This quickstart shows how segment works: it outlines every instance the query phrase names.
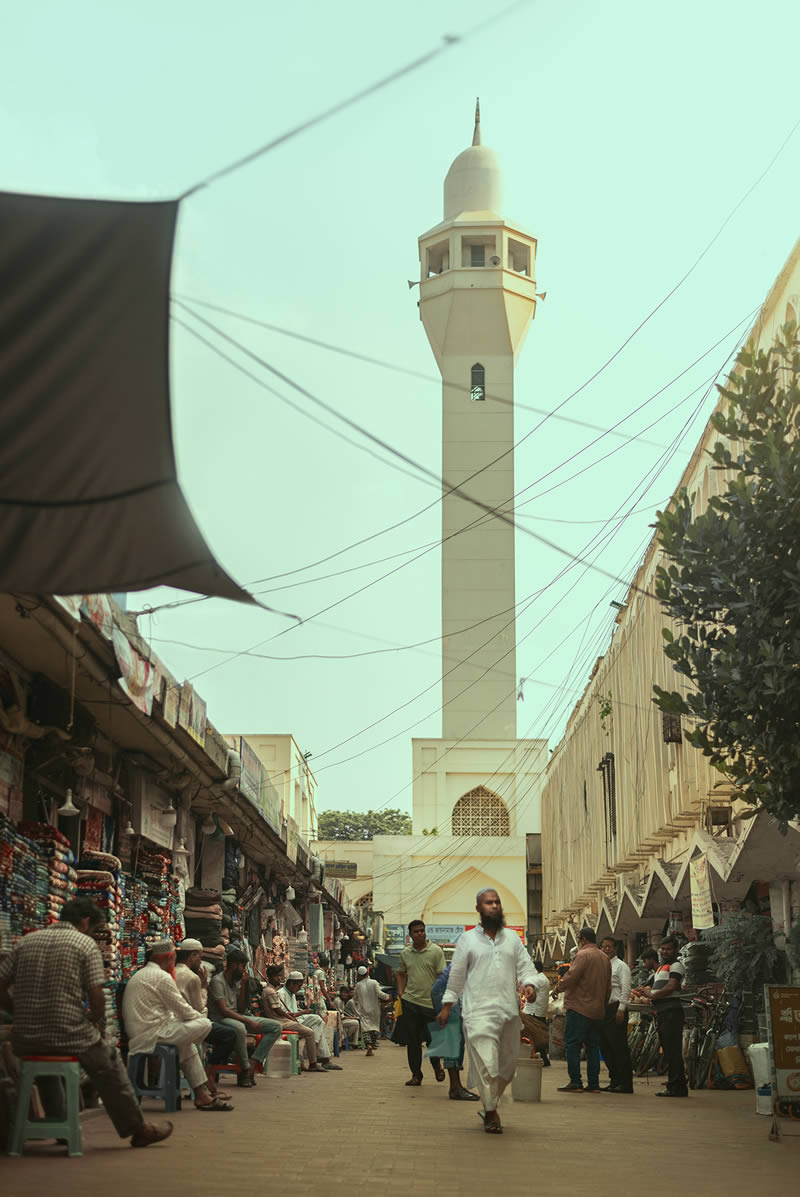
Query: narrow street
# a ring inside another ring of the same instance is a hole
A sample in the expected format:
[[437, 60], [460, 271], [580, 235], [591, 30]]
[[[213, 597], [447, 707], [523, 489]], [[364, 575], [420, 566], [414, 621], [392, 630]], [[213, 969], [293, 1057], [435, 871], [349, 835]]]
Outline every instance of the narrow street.
[[256, 1090], [236, 1092], [234, 1113], [203, 1116], [189, 1107], [175, 1117], [176, 1130], [168, 1144], [137, 1152], [120, 1143], [105, 1116], [91, 1116], [85, 1126], [83, 1158], [66, 1160], [60, 1147], [31, 1145], [22, 1160], [0, 1159], [0, 1187], [5, 1197], [47, 1192], [69, 1197], [101, 1192], [119, 1197], [199, 1191], [206, 1197], [248, 1197], [278, 1191], [300, 1195], [350, 1190], [357, 1193], [438, 1195], [550, 1192], [665, 1195], [690, 1190], [728, 1197], [750, 1197], [761, 1189], [794, 1191], [800, 1164], [800, 1140], [785, 1139], [776, 1145], [768, 1141], [769, 1119], [754, 1116], [754, 1093], [698, 1092], [685, 1101], [655, 1100], [657, 1082], [637, 1080], [634, 1096], [557, 1094], [556, 1087], [565, 1082], [566, 1068], [560, 1061], [544, 1072], [543, 1101], [538, 1105], [507, 1102], [500, 1109], [507, 1132], [499, 1139], [483, 1135], [474, 1104], [449, 1102], [446, 1085], [437, 1085], [427, 1073], [422, 1089], [405, 1089], [405, 1062], [401, 1050], [385, 1043], [373, 1060], [356, 1051], [342, 1056], [343, 1072], [286, 1080], [260, 1080]]

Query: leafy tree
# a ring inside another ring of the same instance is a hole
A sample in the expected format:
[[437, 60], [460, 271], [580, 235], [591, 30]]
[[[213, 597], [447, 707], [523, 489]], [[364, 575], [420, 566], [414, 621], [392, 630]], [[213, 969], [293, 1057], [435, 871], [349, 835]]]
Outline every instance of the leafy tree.
[[733, 443], [717, 442], [710, 454], [715, 468], [732, 472], [724, 494], [710, 499], [706, 512], [694, 515], [694, 498], [683, 487], [670, 509], [657, 515], [662, 546], [670, 562], [657, 570], [656, 591], [666, 613], [681, 625], [677, 633], [664, 629], [665, 653], [690, 684], [682, 693], [654, 688], [661, 711], [688, 716], [694, 725], [684, 731], [687, 741], [703, 752], [748, 802], [773, 814], [784, 832], [789, 821], [800, 816], [800, 389], [800, 352], [795, 325], [787, 324], [771, 349], [744, 349], [726, 386], [718, 388], [730, 406], [712, 416], [713, 427]]
[[412, 822], [410, 816], [398, 808], [385, 810], [361, 812], [351, 811], [325, 811], [320, 813], [318, 821], [319, 838], [347, 841], [357, 841], [370, 840], [376, 835], [400, 835], [411, 834]]
[[783, 958], [774, 941], [770, 918], [744, 911], [727, 915], [719, 925], [702, 931], [702, 939], [713, 943], [713, 950], [709, 958], [709, 965], [714, 975], [724, 983], [729, 995], [744, 989], [758, 992], [764, 984], [783, 979]]

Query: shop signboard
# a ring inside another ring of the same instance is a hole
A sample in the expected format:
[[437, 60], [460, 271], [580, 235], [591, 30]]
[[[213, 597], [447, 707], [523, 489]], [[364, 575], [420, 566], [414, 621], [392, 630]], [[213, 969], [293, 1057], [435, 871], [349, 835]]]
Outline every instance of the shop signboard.
[[357, 862], [347, 861], [339, 861], [325, 860], [325, 867], [326, 876], [352, 880], [357, 879], [358, 871], [358, 867]]
[[290, 816], [287, 820], [286, 850], [288, 859], [294, 864], [297, 859], [297, 855], [299, 835], [298, 823]]
[[163, 698], [163, 717], [166, 724], [171, 727], [176, 727], [178, 722], [179, 705], [181, 692], [179, 688], [168, 679], [165, 682]]
[[700, 854], [689, 861], [692, 914], [692, 924], [695, 929], [703, 930], [715, 927], [714, 920], [710, 880], [708, 869], [708, 860], [706, 854]]
[[238, 737], [237, 749], [241, 759], [241, 775], [239, 783], [239, 789], [257, 809], [261, 810], [261, 798], [263, 786], [263, 767], [260, 759], [244, 737]]
[[428, 940], [433, 943], [443, 945], [455, 945], [465, 929], [465, 925], [445, 925], [429, 924], [425, 926]]
[[407, 929], [406, 924], [386, 924], [385, 929], [385, 939], [386, 949], [388, 952], [401, 950], [406, 946], [407, 936]]
[[144, 657], [136, 650], [122, 631], [114, 626], [112, 640], [116, 658], [121, 675], [118, 681], [120, 688], [127, 694], [134, 706], [147, 716], [151, 716], [154, 691], [154, 678], [155, 672], [154, 663]]
[[792, 1102], [792, 1113], [794, 1117], [800, 1116], [800, 986], [779, 986], [769, 985], [764, 987], [769, 1033], [769, 1042], [773, 1071], [774, 1097], [780, 1102]]
[[205, 739], [207, 720], [206, 702], [197, 694], [190, 682], [185, 681], [182, 687], [179, 710], [179, 723], [202, 748], [205, 744]]

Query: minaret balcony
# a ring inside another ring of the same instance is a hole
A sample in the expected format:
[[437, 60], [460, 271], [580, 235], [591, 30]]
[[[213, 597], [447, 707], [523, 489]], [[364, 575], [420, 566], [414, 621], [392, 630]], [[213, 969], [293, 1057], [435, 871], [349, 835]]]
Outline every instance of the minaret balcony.
[[420, 288], [421, 299], [433, 298], [451, 291], [471, 290], [495, 290], [499, 288], [530, 300], [535, 300], [536, 284], [535, 279], [499, 265], [480, 267], [460, 267], [429, 276], [421, 281]]

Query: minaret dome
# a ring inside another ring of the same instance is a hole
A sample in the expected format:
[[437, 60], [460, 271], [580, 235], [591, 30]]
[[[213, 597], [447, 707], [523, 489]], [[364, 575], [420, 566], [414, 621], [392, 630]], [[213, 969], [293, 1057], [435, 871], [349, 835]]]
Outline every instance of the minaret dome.
[[502, 189], [499, 163], [493, 150], [481, 144], [480, 111], [479, 102], [476, 106], [475, 126], [472, 145], [457, 156], [450, 167], [444, 183], [444, 220], [455, 218], [464, 213], [488, 212], [496, 216], [500, 214]]

